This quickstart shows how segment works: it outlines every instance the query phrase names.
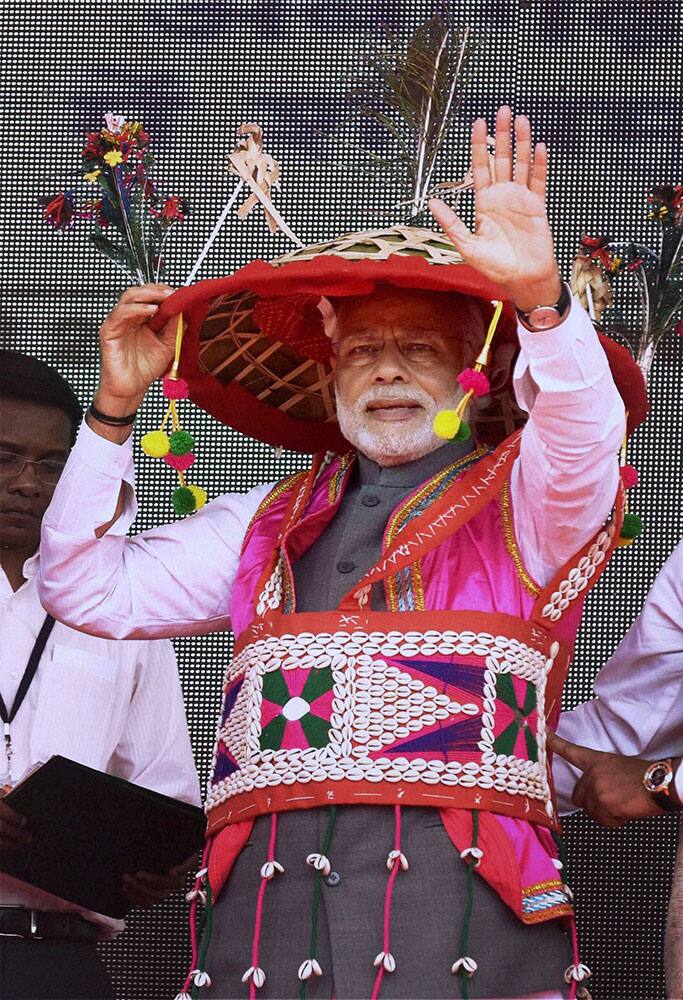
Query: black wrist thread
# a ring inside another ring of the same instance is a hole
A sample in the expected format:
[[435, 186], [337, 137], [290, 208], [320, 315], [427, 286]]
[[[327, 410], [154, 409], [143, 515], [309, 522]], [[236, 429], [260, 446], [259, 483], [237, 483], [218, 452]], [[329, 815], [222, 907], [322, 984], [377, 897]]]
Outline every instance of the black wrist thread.
[[129, 426], [133, 424], [137, 415], [137, 410], [130, 414], [120, 417], [115, 417], [104, 413], [96, 408], [94, 403], [90, 402], [89, 413], [100, 423], [112, 426], [121, 427]]

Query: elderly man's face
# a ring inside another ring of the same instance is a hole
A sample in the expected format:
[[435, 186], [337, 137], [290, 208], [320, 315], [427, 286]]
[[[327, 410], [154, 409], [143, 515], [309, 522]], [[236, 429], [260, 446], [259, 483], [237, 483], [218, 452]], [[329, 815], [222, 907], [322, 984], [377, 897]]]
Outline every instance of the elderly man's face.
[[403, 464], [429, 453], [444, 443], [432, 430], [433, 418], [439, 410], [454, 407], [462, 394], [455, 378], [463, 366], [461, 325], [472, 322], [472, 314], [458, 297], [436, 292], [424, 292], [387, 286], [378, 288], [373, 294], [349, 298], [336, 305], [336, 356], [335, 379], [338, 417], [341, 429], [347, 440], [370, 458], [384, 466]]

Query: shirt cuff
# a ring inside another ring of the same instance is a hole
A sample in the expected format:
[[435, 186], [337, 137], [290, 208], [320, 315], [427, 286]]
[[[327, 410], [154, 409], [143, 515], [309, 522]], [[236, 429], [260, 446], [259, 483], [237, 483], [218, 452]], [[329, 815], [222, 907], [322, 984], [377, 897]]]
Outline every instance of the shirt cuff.
[[133, 438], [132, 434], [123, 444], [117, 444], [102, 437], [92, 430], [84, 418], [79, 431], [73, 452], [81, 462], [93, 471], [104, 476], [109, 476], [117, 481], [124, 480], [134, 487], [134, 473], [132, 443]]
[[680, 802], [683, 803], [683, 762], [681, 762], [676, 769], [674, 775], [674, 785], [676, 793]]
[[548, 330], [530, 331], [518, 323], [517, 331], [521, 349], [515, 366], [513, 381], [516, 396], [520, 406], [528, 412], [532, 409], [539, 391], [564, 393], [584, 390], [599, 381], [609, 369], [608, 360], [589, 317], [577, 298], [573, 296], [570, 310], [560, 324]]

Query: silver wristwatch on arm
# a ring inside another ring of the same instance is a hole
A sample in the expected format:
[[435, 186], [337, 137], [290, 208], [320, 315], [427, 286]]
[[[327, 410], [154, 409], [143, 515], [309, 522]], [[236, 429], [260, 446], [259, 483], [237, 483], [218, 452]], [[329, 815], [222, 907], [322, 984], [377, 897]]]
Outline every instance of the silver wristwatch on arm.
[[571, 306], [571, 293], [568, 285], [562, 282], [562, 292], [559, 299], [556, 303], [548, 305], [539, 304], [527, 312], [516, 309], [517, 316], [524, 327], [531, 331], [541, 331], [555, 327], [564, 319]]

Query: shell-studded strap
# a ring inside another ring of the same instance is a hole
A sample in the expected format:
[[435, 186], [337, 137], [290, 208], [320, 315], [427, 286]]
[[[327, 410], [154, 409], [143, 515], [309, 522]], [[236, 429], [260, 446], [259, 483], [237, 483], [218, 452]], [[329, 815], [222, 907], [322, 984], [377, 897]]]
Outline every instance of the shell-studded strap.
[[343, 599], [338, 607], [343, 610], [356, 610], [368, 602], [371, 585], [412, 565], [470, 521], [501, 489], [519, 452], [521, 429], [508, 438], [490, 455], [480, 460], [453, 483], [443, 496], [419, 515], [398, 534], [377, 563]]
[[265, 499], [265, 504], [276, 490], [279, 496], [291, 489], [291, 494], [281, 522], [275, 546], [259, 580], [256, 590], [256, 614], [260, 616], [261, 596], [270, 589], [273, 575], [281, 559], [281, 543], [286, 533], [296, 522], [304, 512], [320, 475], [329, 464], [332, 456], [328, 453], [315, 455], [311, 468], [307, 472], [291, 477], [279, 484]]
[[532, 610], [531, 621], [548, 630], [552, 630], [565, 613], [574, 607], [578, 601], [583, 600], [604, 571], [617, 544], [623, 520], [625, 495], [623, 486], [620, 480], [612, 516], [595, 534], [578, 553], [563, 566], [539, 595]]

